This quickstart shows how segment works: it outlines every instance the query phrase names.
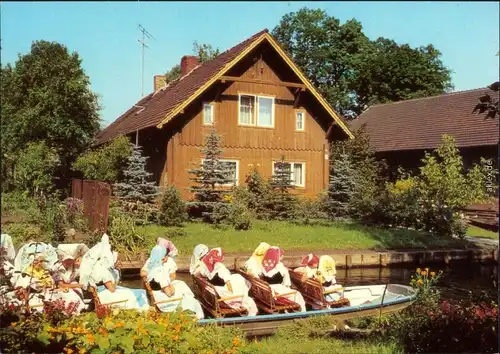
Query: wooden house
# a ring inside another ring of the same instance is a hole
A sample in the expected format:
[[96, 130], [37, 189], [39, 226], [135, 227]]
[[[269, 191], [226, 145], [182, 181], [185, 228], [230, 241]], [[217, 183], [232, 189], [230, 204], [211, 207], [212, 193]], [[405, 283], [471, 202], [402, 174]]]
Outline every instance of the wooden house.
[[191, 197], [188, 189], [191, 184], [188, 170], [202, 161], [203, 156], [201, 152], [207, 134], [213, 127], [222, 138], [223, 160], [234, 169], [234, 183], [241, 186], [252, 165], [257, 165], [260, 172], [264, 177], [272, 176], [275, 162], [283, 156], [290, 164], [293, 182], [298, 193], [314, 197], [327, 187], [329, 175], [329, 142], [336, 139], [353, 138], [348, 128], [266, 29], [222, 53], [214, 59], [200, 64], [197, 57], [185, 56], [181, 59], [181, 77], [165, 85], [165, 76], [155, 76], [153, 92], [140, 100], [99, 134], [96, 143], [101, 144], [121, 135], [126, 135], [143, 147], [144, 154], [149, 157], [148, 168], [160, 186], [173, 185], [178, 187], [185, 199]]
[[385, 159], [388, 165], [391, 177], [395, 176], [399, 166], [410, 171], [417, 172], [425, 153], [436, 149], [442, 142], [442, 136], [446, 134], [454, 137], [463, 158], [465, 168], [469, 168], [475, 163], [479, 163], [482, 157], [490, 160], [492, 167], [497, 167], [498, 155], [499, 132], [498, 119], [485, 119], [485, 115], [473, 111], [480, 97], [488, 93], [497, 101], [499, 93], [486, 88], [454, 92], [441, 95], [371, 106], [349, 125], [354, 131], [364, 125], [370, 137], [371, 145], [374, 149], [378, 158]]

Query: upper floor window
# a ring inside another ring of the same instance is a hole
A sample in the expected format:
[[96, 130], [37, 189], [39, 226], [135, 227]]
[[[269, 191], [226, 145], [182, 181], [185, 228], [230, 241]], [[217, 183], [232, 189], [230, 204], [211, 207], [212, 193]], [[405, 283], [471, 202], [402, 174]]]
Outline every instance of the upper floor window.
[[296, 125], [295, 129], [298, 131], [304, 131], [305, 115], [306, 114], [302, 111], [296, 111], [296, 115], [295, 124]]
[[239, 119], [238, 123], [241, 125], [247, 125], [263, 127], [274, 127], [274, 98], [272, 97], [248, 95], [244, 94], [239, 96]]
[[203, 108], [203, 124], [208, 125], [212, 125], [214, 121], [214, 105], [210, 103], [204, 103]]
[[[285, 170], [289, 171], [290, 174], [291, 184], [298, 187], [305, 187], [305, 164], [301, 162], [284, 162], [285, 166], [284, 167]], [[278, 166], [278, 164], [275, 160], [273, 163], [273, 175], [275, 174]]]

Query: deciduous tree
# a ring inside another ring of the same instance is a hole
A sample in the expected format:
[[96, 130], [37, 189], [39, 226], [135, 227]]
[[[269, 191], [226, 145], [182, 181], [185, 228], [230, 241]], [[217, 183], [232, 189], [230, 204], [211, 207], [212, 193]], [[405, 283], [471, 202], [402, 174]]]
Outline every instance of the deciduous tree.
[[15, 155], [32, 142], [44, 141], [48, 147], [56, 149], [61, 161], [60, 176], [68, 176], [70, 165], [79, 153], [87, 149], [100, 128], [98, 112], [99, 108], [97, 95], [90, 89], [90, 82], [81, 65], [82, 61], [78, 53], [69, 51], [67, 47], [58, 42], [34, 41], [28, 54], [20, 55], [14, 65], [8, 64], [1, 69], [1, 104], [2, 108], [1, 133], [2, 154]]
[[408, 44], [400, 45], [389, 39], [379, 38], [373, 42], [363, 33], [362, 24], [353, 18], [342, 25], [337, 18], [328, 15], [324, 10], [303, 8], [297, 12], [292, 12], [283, 16], [279, 25], [274, 28], [273, 34], [285, 49], [313, 83], [339, 113], [347, 117], [355, 117], [371, 104], [395, 101], [440, 94], [452, 88], [450, 72], [440, 60], [440, 52], [431, 45], [412, 49]]

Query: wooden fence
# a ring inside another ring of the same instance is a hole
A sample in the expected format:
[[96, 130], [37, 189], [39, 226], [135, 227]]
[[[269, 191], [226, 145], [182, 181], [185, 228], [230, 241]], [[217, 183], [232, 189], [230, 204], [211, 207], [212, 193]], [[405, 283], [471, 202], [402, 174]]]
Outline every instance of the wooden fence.
[[92, 230], [98, 230], [102, 232], [107, 232], [108, 220], [109, 204], [111, 193], [111, 186], [107, 183], [99, 181], [74, 179], [72, 181], [72, 197], [83, 200], [84, 208], [84, 215], [88, 218], [89, 224]]

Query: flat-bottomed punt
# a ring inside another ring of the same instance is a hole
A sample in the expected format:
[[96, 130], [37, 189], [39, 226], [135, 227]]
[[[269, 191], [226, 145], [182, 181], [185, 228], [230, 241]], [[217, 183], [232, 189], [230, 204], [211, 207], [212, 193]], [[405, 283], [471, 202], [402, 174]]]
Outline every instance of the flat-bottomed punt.
[[197, 322], [202, 325], [213, 324], [225, 326], [232, 325], [237, 326], [246, 332], [248, 336], [256, 336], [269, 335], [275, 333], [279, 327], [290, 325], [295, 321], [302, 320], [316, 316], [333, 316], [340, 321], [361, 317], [375, 316], [399, 311], [408, 306], [414, 301], [417, 292], [409, 286], [397, 284], [354, 286], [344, 288], [344, 297], [349, 300], [351, 306], [299, 312], [260, 315], [254, 316], [204, 319]]

